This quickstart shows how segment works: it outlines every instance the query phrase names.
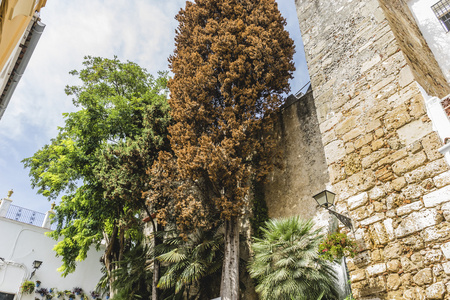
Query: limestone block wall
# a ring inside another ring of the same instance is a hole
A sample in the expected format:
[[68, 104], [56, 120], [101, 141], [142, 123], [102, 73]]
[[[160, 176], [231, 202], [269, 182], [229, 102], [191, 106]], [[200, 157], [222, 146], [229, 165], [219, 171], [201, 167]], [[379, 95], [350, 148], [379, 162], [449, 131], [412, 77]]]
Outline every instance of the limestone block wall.
[[[332, 190], [338, 194], [337, 210], [350, 216], [353, 220], [360, 252], [355, 258], [348, 261], [354, 296], [358, 299], [450, 299], [450, 168], [437, 150], [442, 144], [427, 115], [419, 84], [435, 95], [445, 94], [449, 87], [441, 78], [442, 74], [432, 66], [432, 56], [428, 56], [426, 48], [422, 47], [419, 52], [427, 54], [425, 62], [431, 69], [420, 70], [422, 53], [416, 57], [412, 48], [407, 48], [408, 40], [418, 38], [421, 45], [420, 33], [415, 31], [402, 0], [296, 0], [300, 26], [302, 33], [325, 156]], [[395, 18], [395, 13], [405, 13], [403, 17]], [[407, 36], [402, 35], [402, 30], [409, 32]]]
[[264, 195], [268, 208], [269, 217], [274, 218], [297, 215], [303, 218], [312, 218], [316, 213], [316, 203], [312, 196], [325, 189], [329, 179], [323, 146], [312, 92], [310, 91], [298, 100], [292, 94], [280, 111], [276, 134], [278, 138], [278, 143], [283, 159], [279, 168], [270, 174], [264, 188]]

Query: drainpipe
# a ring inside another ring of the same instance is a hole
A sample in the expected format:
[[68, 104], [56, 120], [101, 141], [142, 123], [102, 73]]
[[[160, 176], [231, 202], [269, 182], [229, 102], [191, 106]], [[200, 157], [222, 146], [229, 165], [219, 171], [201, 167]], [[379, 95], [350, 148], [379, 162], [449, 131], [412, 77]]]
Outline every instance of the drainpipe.
[[0, 95], [0, 103], [4, 103], [0, 107], [0, 120], [14, 92], [16, 87], [22, 76], [27, 66], [33, 52], [40, 38], [45, 27], [45, 24], [44, 24], [38, 20], [36, 20], [31, 29], [25, 45], [21, 45], [22, 49], [18, 59], [16, 63], [19, 64], [13, 70], [10, 79], [9, 79], [3, 95]]
[[[17, 267], [23, 269], [24, 273], [22, 280], [22, 282], [28, 279], [28, 270], [26, 266], [22, 263], [18, 263], [13, 261], [7, 260], [3, 258], [0, 258], [0, 262], [4, 265], [6, 265], [5, 269], [9, 266]], [[19, 300], [22, 298], [22, 294], [20, 292], [20, 286], [17, 290], [15, 300]], [[2, 283], [4, 280], [4, 276], [2, 279]], [[6, 269], [4, 273], [5, 274], [6, 273]]]

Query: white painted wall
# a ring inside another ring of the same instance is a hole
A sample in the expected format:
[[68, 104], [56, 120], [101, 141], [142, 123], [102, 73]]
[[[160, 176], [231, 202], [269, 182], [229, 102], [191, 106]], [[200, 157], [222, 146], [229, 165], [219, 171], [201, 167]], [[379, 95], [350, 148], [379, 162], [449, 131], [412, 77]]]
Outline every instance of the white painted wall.
[[62, 264], [60, 258], [55, 257], [55, 252], [52, 250], [56, 242], [44, 234], [50, 230], [35, 226], [0, 217], [0, 257], [4, 259], [3, 263], [0, 259], [0, 292], [16, 294], [15, 300], [21, 299], [26, 300], [34, 300], [36, 296], [40, 299], [39, 294], [25, 295], [18, 294], [22, 281], [28, 279], [32, 271], [32, 262], [35, 260], [44, 261], [31, 280], [41, 280], [41, 287], [50, 288], [56, 287], [59, 290], [71, 290], [75, 287], [81, 287], [86, 294], [95, 289], [97, 283], [101, 276], [100, 270], [101, 266], [99, 260], [103, 251], [98, 252], [92, 249], [89, 253], [86, 260], [78, 263], [76, 271], [64, 278], [61, 275], [57, 270]]
[[415, 18], [418, 25], [428, 45], [433, 53], [447, 80], [450, 84], [450, 33], [446, 32], [430, 7], [438, 2], [438, 0], [409, 0], [408, 5]]

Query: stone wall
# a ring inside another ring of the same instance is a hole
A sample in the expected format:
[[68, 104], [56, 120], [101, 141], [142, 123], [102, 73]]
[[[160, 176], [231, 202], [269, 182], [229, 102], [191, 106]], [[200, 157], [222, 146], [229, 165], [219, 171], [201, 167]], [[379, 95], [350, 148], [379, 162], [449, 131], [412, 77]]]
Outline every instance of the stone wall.
[[[389, 11], [394, 8], [402, 10], [405, 2], [398, 0], [383, 1], [373, 0], [296, 0], [298, 14], [310, 75], [331, 188], [338, 195], [337, 210], [342, 213], [348, 213], [353, 220], [360, 252], [355, 258], [348, 261], [354, 295], [357, 299], [450, 299], [450, 175], [449, 166], [437, 150], [442, 144], [434, 130], [425, 110], [424, 100], [418, 82], [426, 82], [427, 90], [440, 94], [449, 87], [432, 73], [422, 73], [417, 69], [422, 57], [412, 57], [398, 35], [401, 27], [411, 28], [410, 18], [397, 18], [395, 26]], [[407, 37], [413, 39], [418, 36], [416, 32]]]
[[273, 218], [298, 215], [304, 218], [312, 218], [316, 212], [316, 204], [312, 196], [325, 189], [329, 177], [314, 102], [312, 92], [308, 91], [302, 98], [298, 99], [291, 95], [279, 113], [279, 120], [276, 133], [279, 143], [279, 148], [282, 152], [283, 161], [281, 163], [281, 167], [277, 169], [269, 176], [268, 181], [265, 185], [265, 198], [268, 208], [269, 216]]

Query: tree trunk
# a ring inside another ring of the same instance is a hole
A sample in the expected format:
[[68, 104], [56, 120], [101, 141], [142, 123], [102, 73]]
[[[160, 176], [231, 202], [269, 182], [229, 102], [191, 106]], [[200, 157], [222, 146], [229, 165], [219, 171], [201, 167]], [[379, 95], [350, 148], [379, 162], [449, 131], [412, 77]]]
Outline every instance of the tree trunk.
[[113, 282], [114, 282], [112, 277], [110, 277], [109, 282], [110, 286], [109, 291], [109, 296], [110, 298], [114, 298], [115, 294], [115, 290], [113, 288]]
[[[157, 287], [160, 277], [160, 263], [156, 258], [155, 254], [154, 253], [153, 260], [153, 270], [152, 291], [152, 300], [159, 300], [160, 289], [158, 288]], [[142, 204], [143, 209], [146, 211], [147, 215], [150, 219], [152, 225], [153, 233], [153, 249], [157, 246], [161, 244], [163, 242], [162, 239], [157, 237], [156, 234], [158, 230], [160, 225], [159, 225], [155, 222], [154, 215], [153, 217], [149, 210], [144, 201]], [[161, 228], [162, 231], [165, 228]]]
[[[159, 300], [160, 289], [156, 287], [160, 278], [160, 263], [156, 258], [154, 255], [153, 260], [153, 271], [152, 292], [152, 300]], [[155, 235], [154, 234], [153, 243], [153, 247], [155, 247], [163, 242], [162, 241], [162, 240]], [[160, 225], [153, 223], [154, 232], [156, 235], [157, 227]]]
[[225, 221], [225, 235], [224, 240], [225, 244], [224, 261], [222, 270], [221, 289], [220, 294], [222, 300], [239, 300], [239, 229], [240, 225], [238, 217], [233, 217], [229, 220]]
[[106, 243], [107, 246], [102, 258], [105, 266], [108, 277], [109, 285], [109, 295], [111, 298], [114, 297], [115, 293], [113, 286], [114, 279], [113, 272], [115, 268], [114, 264], [117, 250], [116, 247], [117, 239], [116, 239], [119, 229], [114, 222], [113, 228], [113, 232], [110, 238], [105, 232], [103, 232]]
[[160, 277], [160, 263], [158, 260], [154, 259], [153, 264], [153, 273], [152, 292], [152, 300], [159, 300], [159, 288], [157, 288], [157, 285], [159, 281]]

